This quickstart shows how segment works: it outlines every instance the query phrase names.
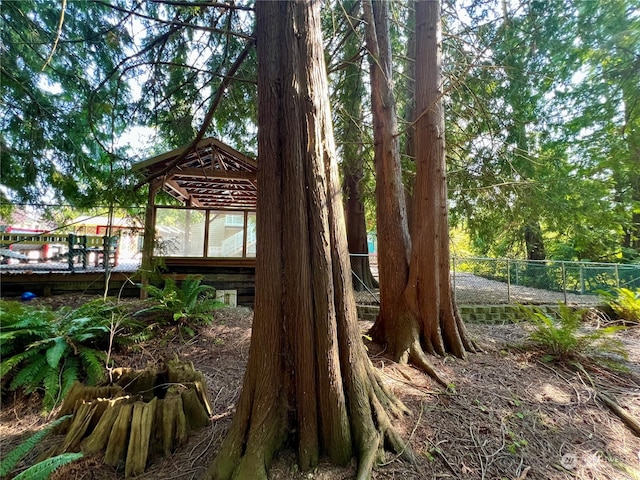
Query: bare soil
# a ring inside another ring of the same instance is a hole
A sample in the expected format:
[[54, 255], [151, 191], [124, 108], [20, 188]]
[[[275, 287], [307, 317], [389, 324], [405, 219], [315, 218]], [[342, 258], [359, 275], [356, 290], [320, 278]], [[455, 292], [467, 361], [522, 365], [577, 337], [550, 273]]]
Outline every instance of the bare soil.
[[[598, 399], [593, 385], [584, 373], [544, 361], [540, 352], [525, 347], [527, 334], [523, 325], [472, 325], [467, 326], [484, 351], [463, 360], [448, 357], [433, 360], [453, 389], [446, 392], [415, 368], [390, 362], [376, 345], [368, 345], [370, 357], [389, 386], [413, 413], [395, 420], [395, 425], [417, 458], [416, 464], [409, 464], [388, 453], [385, 464], [374, 470], [373, 479], [507, 479], [511, 480], [602, 479], [640, 479], [640, 439]], [[154, 458], [140, 480], [199, 479], [216, 453], [229, 426], [240, 391], [251, 334], [252, 310], [244, 308], [217, 310], [213, 325], [200, 327], [195, 337], [186, 340], [175, 329], [164, 329], [152, 340], [116, 354], [117, 366], [140, 368], [175, 354], [194, 363], [205, 375], [214, 412], [210, 427], [194, 432], [186, 445], [167, 458]], [[640, 328], [635, 327], [618, 334], [629, 350], [628, 373], [616, 373], [600, 368], [590, 373], [598, 391], [614, 399], [633, 417], [640, 420]], [[49, 422], [51, 418], [41, 416], [38, 395], [27, 397], [15, 395], [0, 410], [0, 445], [4, 453]], [[355, 474], [355, 462], [345, 467], [336, 467], [324, 462], [311, 472], [298, 472], [294, 452], [284, 449], [270, 468], [271, 479], [352, 479]], [[53, 476], [57, 479], [122, 479], [125, 472], [102, 465], [100, 456], [93, 456], [64, 467]], [[78, 304], [93, 297], [67, 295], [39, 301], [56, 305]], [[25, 459], [25, 466], [62, 439], [51, 435]], [[363, 332], [371, 325], [362, 321]]]

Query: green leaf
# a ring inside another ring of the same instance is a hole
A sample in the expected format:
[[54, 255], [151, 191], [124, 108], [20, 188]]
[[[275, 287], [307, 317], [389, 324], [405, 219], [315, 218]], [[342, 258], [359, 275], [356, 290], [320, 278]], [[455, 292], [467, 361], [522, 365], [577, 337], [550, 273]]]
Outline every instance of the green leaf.
[[77, 460], [85, 455], [81, 452], [76, 453], [65, 453], [47, 459], [38, 463], [16, 476], [13, 480], [48, 480], [52, 473], [62, 466]]
[[0, 464], [0, 477], [5, 477], [15, 468], [20, 460], [29, 452], [47, 435], [51, 432], [51, 430], [64, 421], [73, 416], [70, 415], [66, 415], [55, 420], [20, 444], [14, 449], [5, 455]]
[[68, 349], [69, 349], [69, 345], [64, 337], [57, 337], [53, 339], [53, 345], [46, 350], [46, 356], [47, 362], [51, 368], [56, 369], [58, 368], [60, 360]]

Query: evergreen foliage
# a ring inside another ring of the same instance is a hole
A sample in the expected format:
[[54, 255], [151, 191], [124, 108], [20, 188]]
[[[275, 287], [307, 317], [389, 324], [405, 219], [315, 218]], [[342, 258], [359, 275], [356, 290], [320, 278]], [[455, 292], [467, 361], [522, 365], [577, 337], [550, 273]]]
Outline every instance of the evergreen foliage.
[[[0, 463], [0, 477], [5, 477], [13, 470], [24, 456], [30, 451], [47, 435], [51, 432], [51, 430], [64, 421], [71, 417], [71, 415], [67, 415], [57, 419], [30, 437], [20, 444], [14, 449], [4, 455], [4, 457]], [[26, 476], [22, 478], [36, 478]], [[38, 477], [41, 478], [49, 478], [48, 477]]]
[[[159, 312], [169, 314], [173, 323], [184, 324], [190, 321], [196, 321], [206, 323], [210, 323], [212, 319], [212, 311], [225, 305], [215, 299], [215, 288], [201, 283], [203, 277], [196, 275], [189, 275], [179, 284], [172, 278], [166, 278], [163, 289], [151, 285], [143, 286], [152, 298], [159, 303], [148, 308], [139, 311], [138, 314], [153, 312]], [[188, 333], [193, 334], [189, 329], [188, 325], [186, 325]]]
[[44, 410], [51, 410], [65, 394], [75, 380], [83, 380], [92, 386], [104, 380], [107, 356], [102, 347], [107, 345], [111, 327], [112, 316], [119, 308], [101, 300], [95, 300], [75, 309], [64, 307], [57, 311], [6, 301], [0, 301], [0, 320], [2, 328], [0, 334], [0, 342], [2, 346], [2, 361], [0, 365], [0, 380], [3, 390], [7, 389], [11, 391], [22, 389], [28, 394], [40, 390], [44, 393], [43, 404]]
[[536, 307], [522, 307], [520, 311], [523, 318], [531, 323], [532, 327], [528, 338], [545, 352], [545, 359], [566, 363], [572, 361], [580, 363], [591, 361], [611, 365], [616, 363], [612, 353], [626, 360], [627, 354], [622, 343], [611, 336], [625, 328], [620, 326], [609, 326], [604, 328], [588, 329], [584, 328], [583, 319], [586, 309], [574, 309], [561, 302], [556, 317], [548, 314]]
[[13, 480], [48, 480], [53, 472], [54, 472], [59, 468], [67, 464], [77, 460], [85, 455], [81, 452], [68, 452], [44, 460], [30, 467], [26, 470], [15, 476]]
[[607, 303], [621, 319], [627, 322], [640, 323], [640, 288], [634, 291], [626, 288], [616, 288], [613, 293], [609, 292], [600, 292], [601, 295]]

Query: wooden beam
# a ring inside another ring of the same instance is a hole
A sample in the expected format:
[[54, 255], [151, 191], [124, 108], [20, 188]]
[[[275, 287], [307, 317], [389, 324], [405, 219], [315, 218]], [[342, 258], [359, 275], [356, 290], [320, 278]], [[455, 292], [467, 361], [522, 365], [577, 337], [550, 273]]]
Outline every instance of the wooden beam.
[[182, 168], [173, 170], [169, 173], [171, 179], [176, 176], [183, 176], [195, 178], [201, 178], [214, 180], [217, 179], [245, 180], [256, 181], [257, 177], [257, 172], [239, 171], [228, 171], [216, 169], [217, 170], [198, 168]]
[[192, 193], [180, 186], [174, 179], [168, 179], [164, 181], [165, 185], [173, 190], [181, 196], [185, 201], [191, 199], [192, 203], [191, 207], [192, 206], [202, 207], [202, 206], [196, 196], [195, 198]]

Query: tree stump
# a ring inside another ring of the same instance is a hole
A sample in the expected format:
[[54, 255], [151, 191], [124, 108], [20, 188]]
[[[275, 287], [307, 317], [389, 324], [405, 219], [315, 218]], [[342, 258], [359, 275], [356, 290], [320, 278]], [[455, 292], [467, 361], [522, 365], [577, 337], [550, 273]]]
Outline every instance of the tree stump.
[[116, 369], [112, 372], [114, 380], [109, 386], [89, 387], [77, 382], [72, 387], [63, 402], [58, 416], [73, 415], [58, 427], [58, 432], [66, 437], [52, 454], [81, 451], [88, 455], [104, 450], [104, 463], [113, 466], [124, 465], [126, 479], [141, 474], [145, 469], [149, 458], [155, 455], [167, 456], [180, 446], [185, 443], [190, 432], [209, 424], [212, 411], [208, 399], [204, 376], [189, 362], [182, 362], [175, 358], [158, 366], [150, 366], [143, 370]]

